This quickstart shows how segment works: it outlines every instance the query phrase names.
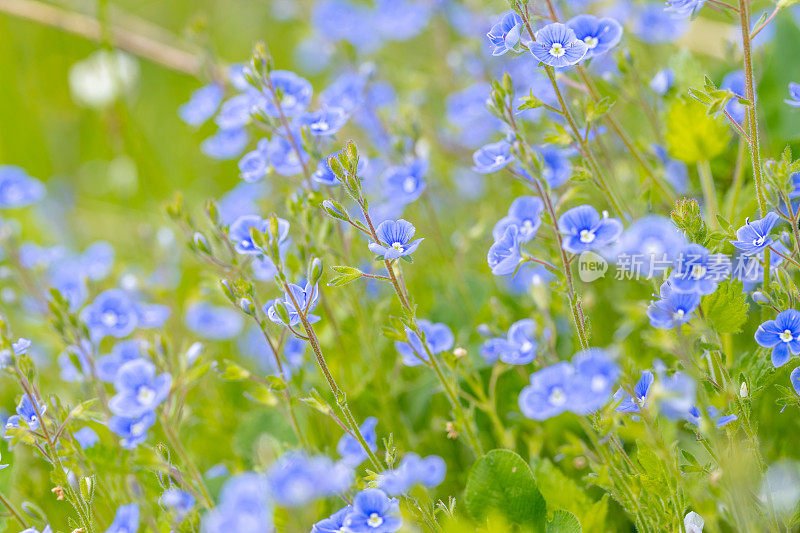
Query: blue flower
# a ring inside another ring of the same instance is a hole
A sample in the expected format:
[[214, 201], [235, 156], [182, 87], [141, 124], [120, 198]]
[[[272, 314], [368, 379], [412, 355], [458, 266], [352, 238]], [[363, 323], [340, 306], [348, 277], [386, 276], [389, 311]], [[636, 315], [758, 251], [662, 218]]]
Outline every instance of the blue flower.
[[518, 228], [518, 238], [520, 242], [529, 242], [534, 238], [541, 223], [540, 217], [543, 210], [543, 203], [540, 198], [532, 196], [523, 196], [515, 199], [511, 205], [506, 216], [496, 223], [493, 229], [493, 236], [496, 241], [502, 238], [507, 228], [513, 225]]
[[308, 127], [312, 135], [317, 136], [328, 136], [336, 133], [348, 122], [349, 116], [344, 109], [337, 107], [326, 107], [314, 112], [305, 113], [299, 117], [296, 122], [297, 127]]
[[642, 375], [634, 387], [634, 396], [632, 396], [620, 387], [613, 396], [614, 400], [620, 402], [616, 409], [617, 412], [630, 413], [640, 413], [642, 407], [646, 407], [649, 393], [654, 380], [654, 375], [650, 370], [642, 371]]
[[[238, 218], [230, 225], [229, 232], [229, 236], [234, 245], [234, 249], [240, 254], [261, 255], [263, 252], [253, 243], [251, 235], [251, 227], [262, 233], [268, 232], [268, 220], [264, 219], [257, 215], [243, 215]], [[288, 222], [279, 220], [280, 224], [281, 234], [288, 233]]]
[[545, 64], [554, 67], [563, 67], [577, 64], [587, 55], [588, 47], [585, 42], [577, 38], [575, 32], [566, 25], [559, 23], [551, 23], [538, 30], [535, 35], [535, 40], [530, 46], [530, 50], [536, 59]]
[[24, 207], [35, 203], [44, 198], [46, 190], [42, 182], [29, 176], [25, 170], [16, 166], [4, 165], [0, 167], [0, 209], [15, 208]]
[[373, 16], [375, 21], [376, 30], [382, 38], [391, 40], [404, 41], [412, 38], [420, 33], [427, 25], [433, 5], [423, 1], [393, 0], [377, 0]]
[[790, 375], [790, 381], [796, 394], [800, 395], [800, 367], [796, 367], [798, 368], [793, 369]]
[[747, 256], [759, 253], [771, 245], [775, 242], [770, 234], [774, 226], [779, 221], [779, 216], [774, 212], [770, 212], [763, 218], [750, 222], [749, 218], [746, 219], [746, 224], [737, 230], [737, 241], [730, 241], [735, 247], [741, 250]]
[[222, 489], [216, 506], [205, 515], [202, 520], [202, 533], [218, 533], [223, 531], [233, 533], [264, 533], [273, 530], [273, 511], [270, 501], [270, 493], [266, 478], [262, 475], [248, 472], [233, 477], [227, 480]]
[[729, 73], [724, 77], [720, 85], [720, 89], [728, 90], [734, 93], [738, 98], [732, 98], [726, 105], [725, 109], [732, 118], [740, 124], [744, 122], [746, 114], [746, 106], [738, 102], [739, 98], [745, 98], [745, 78], [743, 70], [738, 70]]
[[665, 149], [658, 145], [653, 145], [653, 150], [658, 158], [664, 166], [664, 176], [671, 186], [678, 192], [684, 193], [687, 189], [689, 180], [688, 170], [686, 164], [680, 160], [669, 157]]
[[113, 346], [110, 354], [103, 355], [97, 359], [95, 366], [98, 379], [109, 383], [113, 382], [121, 366], [130, 361], [137, 359], [141, 357], [141, 349], [145, 342], [137, 339], [131, 339], [118, 342]]
[[219, 160], [229, 160], [238, 157], [245, 149], [249, 141], [249, 134], [245, 128], [219, 129], [216, 134], [204, 140], [201, 144], [201, 151], [209, 157]]
[[498, 360], [503, 353], [509, 349], [507, 340], [502, 337], [497, 337], [495, 338], [487, 339], [480, 348], [480, 353], [489, 364], [492, 364]]
[[[425, 344], [430, 352], [434, 355], [453, 348], [454, 343], [454, 337], [451, 330], [447, 325], [440, 323], [432, 323], [424, 318], [417, 321], [418, 326], [425, 336]], [[417, 366], [429, 360], [427, 351], [418, 334], [407, 327], [405, 330], [407, 342], [395, 341], [395, 347], [402, 357], [403, 363], [407, 366]]]
[[674, 269], [670, 275], [671, 288], [680, 292], [696, 292], [701, 295], [711, 294], [716, 290], [718, 283], [728, 277], [731, 270], [731, 263], [729, 258], [722, 254], [712, 254], [704, 247], [698, 244], [688, 244], [676, 256]]
[[[521, 17], [515, 11], [510, 11], [505, 13], [502, 17], [491, 29], [486, 35], [492, 47], [492, 56], [498, 56], [503, 55], [510, 51], [518, 52], [521, 35], [524, 35], [524, 23]], [[528, 36], [528, 43], [530, 38]]]
[[427, 162], [422, 159], [416, 159], [407, 165], [389, 167], [384, 173], [382, 177], [385, 187], [385, 196], [392, 199], [393, 201], [405, 204], [412, 202], [418, 198], [426, 188], [426, 184], [423, 178], [427, 170]]
[[565, 237], [562, 244], [564, 250], [571, 253], [578, 254], [590, 250], [601, 248], [615, 241], [622, 232], [622, 224], [616, 219], [608, 218], [605, 212], [601, 218], [595, 208], [589, 205], [582, 205], [568, 210], [559, 217], [558, 224], [558, 229]]
[[671, 283], [668, 279], [660, 286], [660, 295], [659, 299], [651, 303], [647, 310], [647, 314], [653, 327], [661, 329], [672, 329], [689, 321], [700, 304], [701, 295], [696, 292], [682, 292], [673, 290]]
[[29, 339], [23, 338], [18, 338], [17, 341], [12, 342], [12, 350], [15, 355], [22, 355], [28, 352], [33, 343]]
[[247, 153], [239, 160], [238, 165], [240, 172], [239, 177], [246, 182], [256, 182], [262, 180], [267, 174], [269, 170], [269, 163], [267, 153], [268, 142], [265, 138], [258, 142], [257, 148]]
[[394, 498], [389, 498], [381, 489], [365, 489], [356, 494], [353, 503], [353, 509], [348, 515], [344, 522], [346, 530], [355, 533], [392, 533], [399, 530], [402, 525], [402, 520], [399, 514], [399, 501]]
[[292, 131], [294, 143], [282, 136], [276, 135], [270, 140], [266, 147], [266, 156], [270, 165], [277, 174], [284, 176], [290, 176], [302, 173], [304, 164], [308, 162], [309, 156], [303, 148], [301, 135], [297, 131]]
[[489, 174], [499, 171], [511, 162], [515, 160], [515, 156], [511, 152], [512, 147], [510, 143], [504, 139], [495, 143], [491, 143], [484, 146], [477, 150], [473, 155], [473, 159], [474, 163], [473, 170], [482, 174]]
[[600, 18], [593, 15], [578, 15], [567, 22], [567, 26], [574, 31], [577, 38], [585, 43], [588, 49], [586, 53], [586, 58], [596, 57], [605, 53], [618, 44], [622, 36], [623, 31], [621, 25], [615, 19], [606, 17]]
[[369, 243], [369, 249], [374, 253], [382, 256], [386, 260], [391, 260], [410, 255], [415, 251], [423, 239], [411, 240], [415, 233], [415, 227], [409, 222], [403, 219], [395, 221], [387, 220], [380, 223], [376, 229], [376, 232], [379, 242], [373, 242]]
[[347, 517], [352, 511], [352, 506], [348, 505], [333, 514], [329, 517], [315, 523], [312, 527], [311, 533], [340, 533], [344, 531], [344, 522]]
[[531, 319], [523, 319], [512, 324], [508, 330], [505, 347], [499, 354], [499, 359], [505, 363], [515, 365], [523, 365], [532, 362], [536, 356], [537, 343], [535, 338], [536, 328], [536, 323]]
[[138, 504], [132, 503], [127, 505], [119, 507], [116, 512], [114, 520], [110, 527], [106, 531], [106, 533], [135, 533], [139, 528], [139, 509]]
[[674, 71], [670, 68], [660, 70], [656, 73], [650, 82], [650, 87], [652, 91], [659, 95], [663, 96], [670, 90], [673, 85], [675, 76]]
[[773, 366], [777, 368], [783, 365], [789, 360], [790, 356], [800, 354], [800, 311], [789, 309], [779, 313], [775, 319], [764, 322], [756, 329], [755, 340], [761, 347], [772, 348], [771, 358]]
[[[312, 323], [319, 321], [320, 317], [309, 313], [315, 309], [319, 302], [319, 291], [317, 287], [307, 283], [302, 287], [296, 284], [289, 284], [289, 292], [285, 292], [282, 302], [288, 312], [289, 320], [289, 325], [294, 326], [301, 322], [300, 315], [295, 305], [295, 300], [309, 322]], [[263, 308], [272, 322], [277, 324], [286, 325], [277, 313], [274, 306], [275, 301], [271, 301], [266, 303]]]
[[676, 372], [670, 376], [661, 378], [661, 388], [657, 397], [658, 403], [658, 407], [662, 415], [674, 421], [686, 419], [695, 402], [697, 385], [691, 377], [681, 372]]
[[185, 517], [191, 510], [194, 507], [195, 499], [190, 492], [175, 488], [171, 488], [164, 491], [160, 499], [161, 504], [168, 508], [180, 518]]
[[[716, 428], [721, 428], [733, 421], [738, 419], [737, 415], [733, 414], [727, 415], [720, 415], [717, 410], [717, 409], [712, 406], [708, 406], [706, 410], [710, 419], [714, 420]], [[689, 410], [685, 420], [696, 426], [699, 426], [701, 419], [701, 410], [696, 406], [692, 406]]]
[[278, 95], [279, 101], [273, 101], [272, 96], [266, 99], [264, 105], [265, 111], [270, 117], [277, 118], [279, 117], [278, 105], [284, 116], [291, 117], [299, 114], [305, 110], [311, 100], [313, 89], [310, 83], [293, 72], [282, 70], [275, 70], [270, 73], [270, 80], [274, 88]]
[[[551, 145], [542, 145], [535, 147], [536, 151], [542, 158], [544, 165], [542, 172], [542, 177], [551, 188], [557, 188], [564, 184], [570, 177], [572, 173], [572, 166], [569, 158], [573, 155], [573, 150], [561, 148]], [[523, 175], [527, 175], [527, 171]]]
[[93, 338], [101, 339], [106, 336], [111, 336], [119, 338], [125, 337], [136, 329], [139, 319], [138, 307], [125, 290], [111, 289], [100, 293], [91, 304], [85, 307], [80, 314], [81, 318], [88, 327]]
[[41, 421], [38, 415], [42, 415], [46, 412], [47, 406], [36, 400], [36, 404], [32, 403], [29, 394], [24, 394], [16, 409], [16, 414], [9, 417], [6, 423], [6, 428], [20, 428], [20, 423], [24, 423], [27, 428], [34, 431], [41, 427]]
[[215, 123], [219, 126], [221, 130], [231, 130], [243, 128], [251, 122], [252, 114], [262, 99], [259, 93], [252, 90], [250, 90], [244, 93], [235, 95], [224, 102], [221, 107], [215, 119]]
[[666, 0], [666, 4], [665, 11], [677, 14], [679, 16], [686, 17], [695, 16], [698, 11], [704, 6], [706, 0]]
[[[331, 168], [330, 163], [331, 158], [336, 157], [342, 153], [342, 150], [332, 153], [323, 158], [318, 162], [317, 169], [312, 175], [312, 179], [321, 184], [329, 186], [335, 186], [341, 184]], [[360, 174], [366, 170], [368, 162], [366, 158], [360, 156], [357, 165], [357, 173]]]
[[91, 427], [86, 426], [73, 433], [74, 437], [82, 449], [87, 449], [92, 447], [98, 443], [100, 439], [96, 433]]
[[[368, 458], [367, 453], [355, 437], [349, 434], [346, 434], [342, 436], [337, 445], [337, 451], [342, 458], [342, 462], [351, 467], [355, 467], [359, 465]], [[361, 433], [370, 449], [374, 452], [377, 448], [377, 435], [375, 429], [379, 419], [372, 417], [368, 417], [359, 428]]]
[[142, 359], [138, 359], [124, 364], [119, 370], [114, 383], [117, 394], [109, 400], [109, 408], [117, 416], [132, 418], [137, 418], [154, 409], [167, 398], [173, 380], [169, 373], [156, 374], [156, 367], [149, 361]]
[[789, 99], [785, 99], [785, 103], [793, 107], [800, 107], [800, 84], [795, 82], [790, 82], [788, 86], [790, 97]]
[[487, 109], [487, 100], [491, 90], [490, 84], [483, 82], [478, 82], [464, 89], [451, 93], [446, 99], [446, 116], [449, 124], [459, 132], [458, 140], [462, 145], [472, 147], [479, 145], [485, 142], [501, 128], [502, 122]]
[[216, 306], [203, 302], [198, 302], [188, 307], [184, 315], [184, 321], [188, 328], [202, 338], [216, 340], [224, 340], [231, 339], [239, 335], [243, 326], [242, 316], [232, 308], [225, 306]]
[[446, 464], [440, 456], [432, 455], [422, 458], [414, 453], [408, 453], [403, 458], [397, 468], [380, 473], [377, 479], [377, 487], [390, 495], [396, 495], [405, 494], [418, 484], [431, 488], [439, 485], [444, 479], [447, 469]]
[[675, 17], [670, 13], [665, 11], [663, 2], [648, 2], [638, 7], [634, 22], [634, 32], [639, 39], [645, 42], [653, 44], [672, 42], [676, 40], [684, 34], [688, 29], [688, 25], [685, 18]]
[[189, 101], [179, 107], [178, 112], [179, 117], [186, 123], [192, 126], [199, 126], [205, 122], [213, 116], [222, 101], [224, 94], [224, 89], [219, 83], [211, 83], [193, 92]]
[[323, 106], [332, 107], [338, 107], [344, 109], [346, 113], [351, 113], [363, 105], [367, 80], [362, 74], [351, 72], [346, 72], [340, 76], [320, 94], [320, 101]]
[[519, 396], [519, 407], [524, 416], [531, 419], [541, 421], [560, 414], [569, 409], [570, 396], [573, 386], [573, 381], [575, 370], [569, 363], [562, 361], [541, 369], [530, 376], [530, 384], [522, 389]]
[[335, 463], [325, 456], [310, 456], [302, 452], [291, 451], [285, 454], [272, 465], [267, 474], [267, 481], [272, 497], [279, 505], [287, 507], [300, 507], [316, 499], [342, 493], [348, 490], [353, 480], [353, 473], [351, 468], [342, 463]]
[[570, 400], [569, 409], [576, 414], [587, 414], [595, 411], [607, 403], [620, 373], [619, 367], [604, 350], [597, 348], [591, 348], [578, 352], [573, 358], [572, 362], [575, 372]]
[[648, 278], [662, 275], [671, 265], [677, 252], [686, 244], [683, 235], [668, 218], [657, 215], [648, 215], [633, 222], [620, 236], [618, 244], [613, 247], [606, 256], [616, 262], [619, 269], [631, 272], [636, 275]]
[[505, 230], [501, 238], [496, 240], [490, 248], [487, 254], [487, 262], [493, 274], [497, 276], [505, 276], [514, 272], [517, 268], [521, 260], [519, 236], [519, 228], [515, 225], [510, 225]]
[[156, 420], [156, 416], [153, 411], [149, 411], [140, 416], [134, 417], [112, 416], [108, 422], [108, 426], [111, 431], [121, 438], [120, 442], [120, 446], [125, 449], [133, 449], [146, 440], [148, 429], [153, 426]]

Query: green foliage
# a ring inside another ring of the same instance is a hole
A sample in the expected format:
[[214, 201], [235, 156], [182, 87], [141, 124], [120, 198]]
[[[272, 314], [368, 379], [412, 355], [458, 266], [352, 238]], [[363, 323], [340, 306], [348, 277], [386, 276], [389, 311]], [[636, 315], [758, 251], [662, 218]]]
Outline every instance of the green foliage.
[[702, 304], [706, 317], [711, 323], [716, 331], [723, 334], [734, 334], [740, 332], [747, 320], [749, 307], [746, 295], [743, 291], [743, 282], [735, 280], [730, 280], [720, 284], [714, 293], [703, 298]]
[[581, 525], [575, 515], [567, 511], [559, 510], [554, 513], [553, 519], [546, 525], [546, 533], [581, 533], [582, 530]]
[[600, 531], [607, 530], [606, 521], [608, 510], [608, 499], [606, 495], [595, 501], [575, 479], [569, 477], [547, 459], [535, 462], [534, 468], [537, 485], [545, 499], [549, 509], [563, 509], [574, 515], [586, 531]]
[[730, 139], [730, 133], [729, 128], [724, 121], [709, 115], [706, 111], [704, 105], [697, 101], [686, 99], [675, 99], [665, 113], [666, 129], [665, 137], [668, 149], [671, 156], [687, 163], [693, 163], [710, 160], [723, 152], [727, 146]]

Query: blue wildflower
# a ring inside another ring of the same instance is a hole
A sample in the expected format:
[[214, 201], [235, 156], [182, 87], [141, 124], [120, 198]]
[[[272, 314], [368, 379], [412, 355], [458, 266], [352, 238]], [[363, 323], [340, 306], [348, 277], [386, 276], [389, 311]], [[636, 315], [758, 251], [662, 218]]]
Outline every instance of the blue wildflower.
[[267, 481], [272, 497], [279, 505], [287, 507], [300, 507], [316, 499], [330, 496], [347, 491], [353, 482], [353, 473], [351, 468], [341, 463], [335, 463], [325, 456], [310, 456], [302, 452], [291, 451], [285, 454], [274, 463], [267, 473]]
[[47, 408], [46, 404], [40, 403], [38, 399], [35, 399], [35, 405], [31, 400], [30, 395], [24, 394], [16, 409], [16, 414], [9, 417], [6, 423], [6, 428], [19, 428], [21, 423], [24, 423], [27, 428], [34, 431], [41, 427], [41, 422], [40, 415], [44, 414]]
[[232, 308], [225, 306], [216, 306], [203, 302], [198, 302], [188, 307], [184, 315], [184, 321], [188, 328], [202, 338], [216, 340], [224, 340], [231, 339], [239, 335], [243, 326], [243, 317]]
[[280, 116], [278, 105], [283, 115], [287, 117], [291, 117], [299, 114], [305, 110], [311, 100], [313, 89], [310, 83], [296, 74], [290, 71], [280, 70], [275, 70], [270, 73], [270, 80], [276, 92], [279, 99], [276, 103], [270, 96], [265, 103], [265, 111], [270, 117], [277, 118]]
[[510, 163], [515, 160], [515, 156], [511, 152], [512, 146], [507, 140], [502, 140], [495, 143], [491, 143], [484, 146], [477, 150], [473, 155], [473, 159], [474, 163], [473, 170], [482, 174], [489, 174], [499, 171]]
[[[734, 414], [726, 415], [720, 415], [716, 408], [712, 406], [708, 406], [706, 410], [710, 419], [714, 421], [716, 427], [721, 428], [733, 421], [737, 420], [738, 416]], [[696, 406], [692, 406], [689, 410], [685, 420], [696, 426], [700, 426], [701, 416], [701, 410]]]
[[500, 355], [509, 349], [507, 339], [501, 337], [487, 339], [480, 348], [480, 353], [489, 364], [492, 364], [500, 358]]
[[240, 533], [261, 533], [273, 530], [273, 511], [270, 501], [270, 493], [266, 478], [262, 475], [249, 472], [232, 477], [226, 481], [221, 491], [217, 505], [202, 518], [202, 533], [218, 533], [224, 531]]
[[785, 103], [791, 106], [800, 108], [800, 83], [790, 82], [788, 86], [790, 97], [789, 99], [785, 99]]
[[696, 292], [701, 295], [711, 294], [716, 290], [718, 283], [728, 277], [731, 270], [731, 260], [723, 254], [712, 254], [704, 247], [698, 244], [688, 244], [676, 256], [674, 269], [670, 275], [671, 288], [680, 292]]
[[102, 338], [106, 336], [111, 336], [119, 338], [125, 337], [134, 331], [137, 327], [139, 318], [137, 305], [125, 291], [117, 289], [110, 289], [99, 294], [90, 305], [86, 306], [80, 313], [81, 318], [88, 327], [93, 338]]
[[[301, 322], [300, 315], [297, 308], [298, 306], [311, 324], [318, 321], [320, 317], [309, 313], [315, 309], [319, 302], [319, 291], [316, 286], [312, 286], [307, 282], [303, 287], [293, 283], [289, 285], [289, 292], [284, 292], [284, 297], [281, 301], [287, 310], [289, 318], [289, 325], [294, 326]], [[280, 317], [274, 307], [275, 301], [271, 301], [266, 303], [263, 307], [268, 317], [272, 322], [277, 324], [286, 325]]]
[[179, 107], [178, 112], [179, 117], [186, 123], [191, 126], [199, 126], [205, 122], [213, 116], [222, 101], [224, 94], [224, 89], [219, 83], [211, 83], [193, 92], [189, 101]]
[[423, 239], [411, 240], [416, 232], [415, 227], [408, 221], [401, 219], [396, 221], [386, 220], [380, 223], [376, 229], [376, 232], [379, 242], [373, 242], [369, 243], [369, 248], [373, 253], [383, 256], [384, 260], [391, 260], [410, 255], [415, 251]]
[[619, 43], [623, 32], [622, 27], [615, 19], [606, 17], [600, 18], [593, 15], [578, 15], [567, 22], [567, 26], [574, 31], [577, 38], [585, 43], [587, 47], [586, 59], [599, 56], [607, 52]]
[[504, 348], [499, 355], [499, 359], [505, 363], [515, 365], [522, 365], [530, 363], [535, 359], [536, 355], [537, 342], [535, 338], [536, 328], [536, 323], [531, 319], [522, 319], [511, 325], [508, 331]]
[[4, 165], [0, 167], [0, 209], [16, 208], [23, 207], [33, 204], [41, 200], [45, 195], [46, 190], [42, 182], [29, 176], [25, 170], [16, 166]]
[[665, 11], [663, 2], [657, 2], [653, 1], [640, 5], [635, 15], [634, 26], [634, 32], [639, 39], [647, 43], [656, 44], [671, 42], [675, 41], [685, 33], [688, 29], [688, 25], [685, 18], [675, 17], [670, 13]]
[[365, 489], [356, 494], [353, 503], [353, 508], [344, 521], [346, 530], [355, 533], [392, 533], [399, 530], [402, 525], [402, 520], [399, 514], [399, 501], [394, 498], [389, 498], [381, 489]]
[[447, 96], [445, 103], [446, 107], [446, 116], [449, 124], [460, 133], [458, 140], [462, 145], [472, 147], [482, 144], [490, 139], [492, 135], [501, 128], [502, 122], [487, 109], [487, 98], [491, 91], [490, 84], [483, 82], [478, 82], [464, 89], [454, 92]]
[[523, 34], [524, 36], [524, 23], [520, 15], [513, 11], [507, 11], [501, 18], [491, 29], [486, 35], [492, 47], [492, 56], [498, 56], [503, 55], [510, 51], [519, 52], [518, 45]]
[[689, 321], [700, 304], [701, 295], [696, 292], [685, 292], [675, 291], [668, 279], [661, 285], [659, 299], [651, 303], [647, 310], [647, 314], [653, 327], [661, 329], [671, 329], [681, 325]]
[[569, 409], [576, 414], [587, 414], [597, 410], [608, 402], [620, 373], [619, 367], [604, 350], [597, 348], [591, 348], [578, 352], [573, 358], [572, 363], [575, 370], [570, 398]]
[[344, 522], [347, 517], [352, 511], [352, 506], [348, 505], [337, 511], [329, 517], [317, 522], [312, 526], [311, 533], [340, 533], [345, 530], [344, 527]]
[[269, 163], [267, 155], [268, 139], [261, 139], [258, 143], [256, 149], [246, 153], [238, 162], [238, 167], [240, 172], [239, 177], [246, 182], [256, 182], [262, 180], [267, 174], [269, 170]]
[[541, 421], [560, 414], [569, 409], [570, 399], [569, 395], [573, 389], [574, 368], [569, 363], [562, 361], [546, 367], [530, 375], [530, 384], [522, 389], [519, 396], [519, 407], [524, 416], [531, 419]]
[[440, 456], [432, 455], [422, 458], [414, 453], [407, 453], [395, 469], [381, 472], [377, 479], [377, 487], [390, 495], [396, 495], [405, 494], [418, 484], [431, 488], [437, 486], [443, 481], [446, 474], [446, 464]]
[[307, 127], [313, 136], [328, 136], [336, 133], [348, 122], [349, 116], [344, 109], [337, 107], [326, 107], [314, 112], [305, 113], [299, 117], [296, 122], [296, 126], [300, 128]]
[[756, 329], [755, 340], [761, 347], [772, 348], [771, 358], [773, 366], [777, 368], [783, 365], [789, 360], [790, 356], [800, 354], [800, 312], [794, 309], [789, 309], [779, 313], [774, 320], [765, 321]]
[[169, 373], [156, 374], [156, 368], [150, 361], [139, 359], [124, 364], [119, 370], [114, 383], [117, 394], [109, 400], [109, 408], [115, 415], [124, 417], [133, 418], [139, 417], [154, 409], [167, 398], [173, 380]]
[[108, 426], [111, 431], [121, 438], [120, 442], [120, 446], [125, 449], [133, 449], [146, 440], [148, 429], [153, 426], [156, 420], [156, 416], [153, 411], [149, 411], [140, 416], [134, 417], [112, 416], [108, 422]]
[[568, 210], [559, 217], [558, 224], [558, 229], [565, 237], [562, 244], [564, 250], [571, 253], [578, 254], [590, 250], [597, 249], [610, 244], [618, 238], [622, 231], [622, 225], [617, 219], [609, 218], [605, 212], [600, 216], [595, 208], [589, 205], [582, 205]]
[[332, 107], [338, 107], [344, 109], [346, 113], [351, 113], [363, 105], [367, 80], [362, 74], [351, 72], [346, 72], [340, 76], [320, 94], [320, 101], [323, 106]]
[[[551, 145], [542, 145], [535, 148], [536, 152], [540, 155], [544, 164], [542, 171], [542, 177], [551, 188], [557, 188], [566, 183], [572, 173], [572, 166], [569, 158], [573, 154], [573, 150], [561, 148]], [[527, 175], [526, 171], [523, 175]]]
[[[337, 445], [337, 451], [342, 458], [342, 462], [351, 467], [355, 467], [359, 465], [368, 458], [367, 453], [355, 437], [349, 434], [346, 434], [342, 436]], [[377, 435], [375, 429], [379, 419], [373, 417], [369, 417], [358, 427], [366, 443], [373, 452], [377, 450]]]
[[653, 150], [658, 158], [664, 166], [664, 176], [671, 186], [678, 192], [685, 192], [688, 187], [689, 178], [687, 166], [684, 162], [674, 158], [669, 157], [665, 149], [658, 145], [653, 145]]
[[790, 375], [790, 381], [795, 392], [800, 396], [800, 367], [796, 367], [798, 368], [793, 369]]
[[204, 140], [201, 144], [201, 151], [209, 157], [219, 160], [229, 160], [237, 157], [245, 150], [250, 138], [246, 128], [235, 128], [226, 130], [222, 129], [218, 130], [216, 134]]
[[761, 252], [775, 242], [770, 234], [774, 226], [779, 220], [779, 216], [774, 212], [770, 212], [763, 218], [750, 222], [749, 218], [746, 219], [746, 224], [737, 230], [737, 241], [730, 241], [735, 247], [741, 250], [746, 255], [752, 255]]
[[518, 237], [520, 242], [529, 242], [534, 238], [541, 223], [541, 214], [543, 210], [543, 203], [540, 198], [532, 196], [523, 196], [515, 199], [509, 208], [507, 216], [498, 221], [493, 229], [493, 236], [495, 240], [501, 239], [509, 226], [513, 225], [518, 228]]
[[616, 262], [619, 269], [631, 272], [638, 276], [649, 278], [662, 275], [672, 263], [676, 254], [686, 243], [682, 234], [669, 219], [658, 215], [648, 215], [633, 222], [621, 235], [618, 242], [606, 256]]
[[249, 124], [252, 118], [252, 114], [256, 107], [260, 99], [259, 94], [249, 91], [244, 93], [235, 95], [230, 98], [223, 103], [218, 114], [215, 118], [215, 123], [219, 126], [221, 130], [234, 130], [242, 128]]
[[382, 177], [385, 187], [385, 196], [396, 202], [404, 204], [412, 202], [418, 198], [426, 188], [426, 184], [423, 178], [427, 170], [428, 165], [426, 161], [422, 159], [416, 159], [406, 165], [389, 167], [384, 173]]
[[655, 378], [653, 373], [649, 370], [645, 370], [636, 384], [633, 389], [634, 395], [629, 394], [620, 387], [614, 394], [613, 399], [620, 402], [616, 409], [617, 412], [630, 413], [637, 413], [641, 412], [641, 408], [646, 407], [650, 390]]
[[427, 25], [433, 5], [423, 1], [393, 0], [376, 0], [373, 18], [376, 30], [382, 38], [391, 40], [404, 41], [412, 38], [420, 33]]
[[182, 519], [184, 517], [189, 513], [194, 506], [195, 502], [195, 498], [190, 492], [175, 488], [171, 488], [164, 491], [160, 499], [161, 504], [171, 510], [177, 517]]
[[444, 351], [450, 350], [454, 344], [454, 337], [449, 327], [442, 323], [433, 323], [425, 319], [421, 319], [416, 322], [425, 337], [425, 346], [423, 345], [419, 335], [410, 329], [405, 327], [407, 342], [395, 341], [395, 347], [402, 357], [403, 363], [407, 366], [417, 366], [429, 360], [428, 351], [435, 355]]
[[724, 77], [720, 85], [720, 89], [728, 90], [734, 93], [739, 98], [732, 98], [726, 105], [725, 109], [734, 121], [740, 124], [744, 122], [746, 114], [746, 107], [737, 100], [745, 97], [745, 78], [743, 70], [738, 70], [729, 73]]
[[530, 50], [536, 59], [545, 64], [554, 67], [563, 67], [577, 64], [587, 55], [588, 47], [585, 42], [577, 38], [575, 32], [566, 25], [559, 23], [551, 23], [538, 30], [535, 35], [535, 41], [530, 44]]
[[661, 378], [661, 386], [657, 397], [659, 411], [666, 417], [674, 421], [686, 419], [695, 402], [697, 385], [695, 381], [685, 373], [680, 372], [676, 372], [670, 376]]
[[107, 529], [105, 533], [130, 533], [138, 531], [139, 527], [139, 506], [135, 502], [127, 505], [119, 507], [116, 512], [114, 520], [110, 527]]
[[[268, 231], [268, 220], [264, 219], [257, 215], [243, 215], [238, 218], [230, 225], [229, 232], [229, 236], [233, 244], [236, 251], [241, 254], [260, 255], [263, 253], [253, 242], [251, 235], [251, 228], [263, 233]], [[288, 233], [288, 222], [284, 221], [280, 224], [281, 234]]]
[[706, 0], [666, 0], [666, 4], [665, 11], [674, 13], [678, 16], [687, 17], [694, 17], [697, 13], [705, 4]]
[[113, 346], [110, 354], [103, 355], [98, 358], [95, 365], [96, 374], [99, 379], [105, 382], [113, 382], [121, 366], [130, 361], [140, 358], [144, 341], [136, 339], [131, 339], [118, 342]]
[[659, 70], [652, 78], [649, 85], [652, 91], [657, 94], [663, 96], [671, 89], [674, 83], [675, 74], [671, 68]]
[[95, 431], [90, 427], [86, 426], [73, 433], [73, 436], [76, 440], [82, 449], [87, 449], [92, 447], [98, 443], [100, 439]]
[[487, 254], [487, 262], [493, 274], [497, 276], [504, 276], [513, 273], [517, 268], [522, 258], [521, 257], [519, 235], [519, 228], [515, 225], [510, 225], [505, 230], [502, 236], [493, 243]]
[[265, 153], [270, 165], [276, 173], [282, 176], [290, 176], [295, 175], [303, 171], [304, 164], [308, 163], [309, 157], [303, 148], [300, 134], [296, 131], [292, 131], [292, 135], [294, 139], [294, 143], [282, 136], [276, 135], [270, 140], [265, 149]]

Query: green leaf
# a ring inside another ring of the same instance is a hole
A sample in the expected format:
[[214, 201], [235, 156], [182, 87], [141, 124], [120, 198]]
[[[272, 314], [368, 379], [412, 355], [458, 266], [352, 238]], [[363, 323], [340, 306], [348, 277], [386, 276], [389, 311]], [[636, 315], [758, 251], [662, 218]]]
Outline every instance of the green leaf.
[[251, 374], [248, 370], [229, 360], [224, 360], [224, 369], [221, 370], [220, 374], [223, 379], [230, 381], [241, 381], [249, 378]]
[[665, 136], [670, 155], [687, 163], [695, 163], [702, 160], [710, 160], [724, 151], [730, 139], [730, 131], [725, 121], [708, 115], [707, 110], [703, 104], [694, 100], [680, 99], [674, 101], [667, 111], [666, 118], [667, 130]]
[[493, 510], [501, 512], [511, 521], [536, 531], [544, 531], [546, 520], [546, 503], [538, 489], [530, 467], [520, 456], [509, 450], [492, 450], [478, 460], [472, 467], [467, 482], [465, 496], [465, 504], [469, 513], [477, 520], [485, 521]]
[[578, 519], [570, 512], [563, 510], [556, 511], [552, 520], [547, 524], [546, 533], [581, 533], [582, 529]]
[[746, 321], [749, 308], [746, 297], [743, 291], [743, 285], [741, 281], [729, 281], [721, 284], [714, 293], [703, 298], [703, 307], [706, 316], [718, 333], [727, 333], [734, 334], [739, 332]]
[[538, 487], [548, 504], [550, 508], [561, 509], [568, 511], [576, 516], [582, 526], [588, 531], [607, 531], [606, 520], [608, 509], [607, 495], [596, 501], [586, 492], [582, 484], [565, 474], [557, 467], [547, 460], [535, 462], [534, 471]]

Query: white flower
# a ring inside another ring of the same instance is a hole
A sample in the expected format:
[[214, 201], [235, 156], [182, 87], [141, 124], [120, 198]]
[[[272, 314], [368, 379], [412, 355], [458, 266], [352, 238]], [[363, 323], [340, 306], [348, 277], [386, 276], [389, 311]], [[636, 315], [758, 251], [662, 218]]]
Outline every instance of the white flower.
[[128, 54], [121, 51], [98, 50], [87, 58], [74, 64], [69, 70], [69, 85], [73, 99], [79, 104], [98, 109], [105, 107], [112, 103], [122, 94], [131, 91], [139, 76], [139, 67], [137, 61]]
[[684, 526], [687, 533], [702, 533], [704, 526], [704, 519], [700, 515], [693, 511], [692, 511], [685, 515], [684, 522]]

